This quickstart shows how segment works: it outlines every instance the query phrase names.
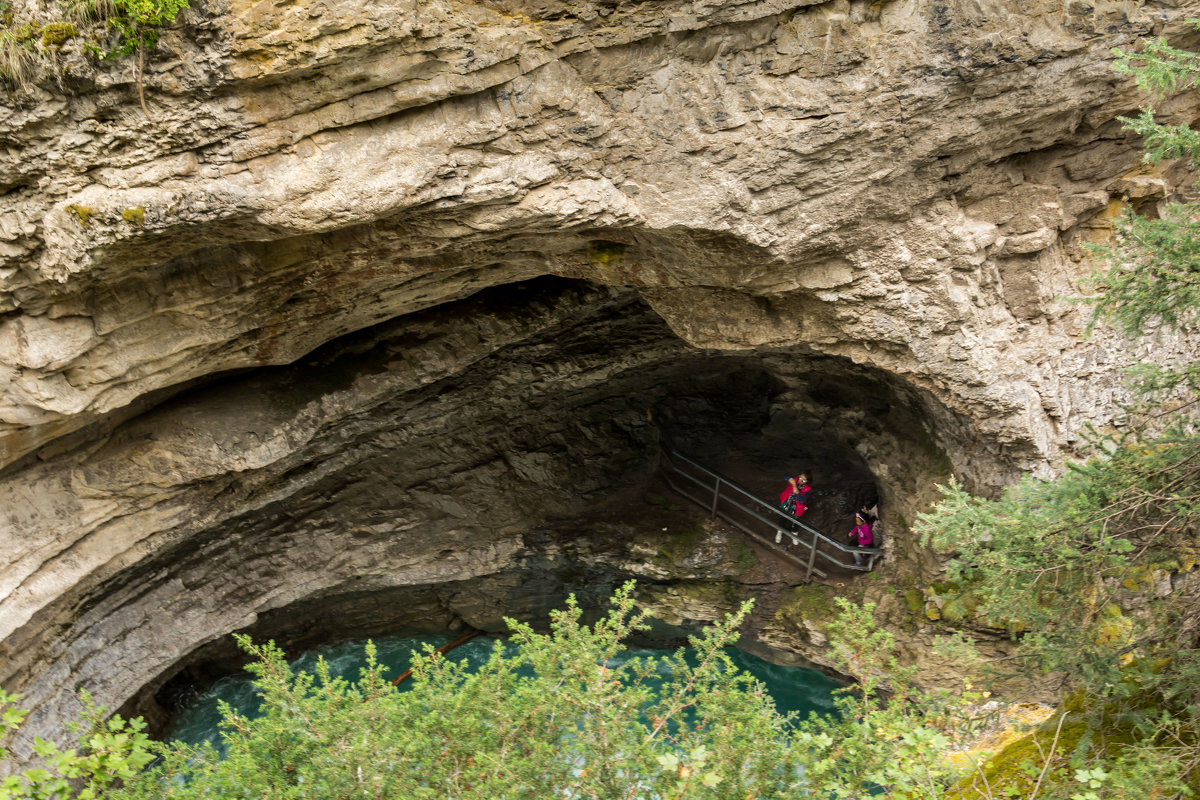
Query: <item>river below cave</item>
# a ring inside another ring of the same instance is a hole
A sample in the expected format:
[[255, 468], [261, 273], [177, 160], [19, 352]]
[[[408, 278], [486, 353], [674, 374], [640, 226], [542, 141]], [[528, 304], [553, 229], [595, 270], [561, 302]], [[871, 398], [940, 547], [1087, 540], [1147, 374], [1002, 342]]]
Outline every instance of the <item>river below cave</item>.
[[[833, 692], [840, 685], [819, 671], [796, 667], [779, 666], [732, 647], [729, 652], [736, 666], [762, 682], [781, 713], [796, 712], [805, 717], [811, 712], [828, 713], [834, 711]], [[202, 693], [198, 691], [182, 711], [170, 733], [170, 738], [194, 744], [209, 741], [223, 753], [218, 724], [220, 720], [218, 703], [223, 700], [245, 716], [256, 716], [258, 701], [249, 672], [221, 678]], [[332, 675], [355, 681], [365, 663], [363, 642], [352, 642], [308, 651], [292, 662], [292, 670], [314, 673], [319, 657], [324, 657]], [[377, 661], [388, 666], [384, 676], [390, 679], [409, 668], [413, 651], [420, 651], [426, 643], [437, 648], [449, 641], [448, 637], [395, 637], [376, 640]], [[495, 638], [480, 637], [453, 650], [447, 657], [457, 661], [466, 660], [473, 668], [482, 665], [491, 653]], [[674, 650], [630, 648], [625, 657], [664, 657], [673, 654]]]

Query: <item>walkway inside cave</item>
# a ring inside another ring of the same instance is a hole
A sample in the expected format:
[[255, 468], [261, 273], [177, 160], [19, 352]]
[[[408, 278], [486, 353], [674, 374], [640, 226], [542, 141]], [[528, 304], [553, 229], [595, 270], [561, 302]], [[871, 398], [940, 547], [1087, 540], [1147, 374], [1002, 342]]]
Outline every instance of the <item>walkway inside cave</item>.
[[[779, 557], [770, 547], [764, 546], [720, 518], [710, 518], [707, 509], [674, 492], [659, 472], [654, 472], [641, 481], [617, 490], [579, 519], [589, 527], [599, 524], [630, 530], [664, 531], [695, 547], [695, 532], [702, 530], [717, 540], [738, 541], [751, 550], [756, 558], [753, 566], [735, 579], [750, 589], [748, 596], [755, 597], [755, 606], [742, 629], [742, 645], [754, 652], [762, 649], [755, 646], [764, 627], [770, 623], [781, 606], [791, 598], [794, 587], [807, 583], [804, 569]], [[800, 466], [781, 451], [781, 443], [772, 441], [755, 441], [742, 448], [727, 447], [696, 455], [706, 466], [733, 480], [767, 502], [774, 503], [785, 481], [783, 475], [807, 468], [828, 481], [814, 490], [819, 495], [805, 519], [831, 538], [848, 539], [856, 501], [876, 496], [874, 482], [855, 471], [823, 471], [814, 455], [809, 466]], [[813, 577], [811, 581], [831, 586], [838, 593], [864, 573], [825, 564], [826, 578]]]
[[[804, 470], [810, 475], [814, 497], [803, 521], [833, 539], [850, 544], [848, 534], [854, 523], [854, 511], [864, 502], [874, 505], [878, 497], [877, 487], [870, 473], [834, 446], [817, 436], [805, 443], [791, 438], [756, 436], [737, 441], [710, 439], [695, 442], [674, 440], [677, 449], [774, 506], [788, 476]], [[642, 482], [614, 493], [588, 516], [594, 520], [679, 531], [700, 528], [740, 540], [754, 551], [758, 564], [742, 581], [764, 585], [777, 583], [792, 586], [806, 582], [804, 570], [788, 562], [720, 518], [710, 518], [707, 510], [672, 490], [657, 471]], [[863, 574], [823, 563], [827, 578], [813, 577], [813, 581], [837, 587]], [[802, 545], [794, 547], [798, 554], [807, 552]]]
[[[817, 434], [806, 438], [790, 435], [748, 437], [738, 440], [683, 441], [675, 445], [680, 451], [712, 470], [733, 481], [768, 503], [775, 505], [789, 475], [806, 472], [813, 487], [812, 499], [803, 521], [832, 539], [849, 543], [848, 534], [854, 523], [854, 513], [863, 502], [874, 506], [878, 501], [878, 491], [874, 478], [854, 452]], [[837, 576], [830, 579], [842, 581], [847, 575]]]

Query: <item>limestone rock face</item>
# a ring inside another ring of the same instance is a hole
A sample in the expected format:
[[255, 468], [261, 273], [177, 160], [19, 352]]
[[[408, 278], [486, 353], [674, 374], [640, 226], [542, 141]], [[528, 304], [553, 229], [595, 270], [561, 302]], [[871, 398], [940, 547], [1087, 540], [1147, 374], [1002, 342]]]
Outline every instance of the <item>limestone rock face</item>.
[[[152, 117], [140, 113], [134, 64], [92, 65], [67, 43], [65, 92], [48, 84], [0, 109], [0, 509], [0, 681], [35, 707], [29, 733], [58, 736], [79, 684], [113, 706], [169, 679], [194, 651], [244, 627], [264, 632], [354, 606], [362, 628], [496, 620], [494, 597], [530, 610], [586, 580], [532, 533], [544, 520], [600, 502], [607, 488], [648, 472], [664, 426], [696, 442], [741, 433], [835, 444], [877, 475], [886, 508], [907, 518], [933, 495], [932, 478], [953, 472], [981, 491], [1008, 483], [1020, 469], [1052, 474], [1073, 452], [1083, 425], [1119, 422], [1120, 368], [1134, 356], [1170, 357], [1189, 342], [1131, 345], [1102, 332], [1082, 340], [1083, 311], [1065, 302], [1086, 269], [1084, 243], [1102, 238], [1123, 206], [1150, 212], [1191, 180], [1172, 166], [1149, 167], [1117, 118], [1147, 101], [1110, 67], [1111, 49], [1151, 35], [1184, 36], [1196, 2], [932, 0], [593, 0], [387, 0], [365, 3], [214, 1], [194, 8], [148, 59], [143, 82]], [[1198, 104], [1184, 96], [1162, 106], [1167, 118], [1190, 122]], [[345, 605], [346, 598], [391, 597], [413, 613], [386, 612], [383, 600]], [[534, 586], [516, 577], [526, 568], [559, 573]]]

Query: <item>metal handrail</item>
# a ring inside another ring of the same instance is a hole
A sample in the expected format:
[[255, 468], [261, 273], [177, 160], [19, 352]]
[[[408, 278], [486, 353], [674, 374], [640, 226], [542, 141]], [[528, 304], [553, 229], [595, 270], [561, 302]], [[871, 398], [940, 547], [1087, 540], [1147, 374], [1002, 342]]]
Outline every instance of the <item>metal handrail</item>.
[[[807, 570], [805, 579], [810, 579], [813, 573], [825, 578], [826, 573], [814, 565], [817, 557], [845, 569], [870, 571], [883, 551], [879, 548], [869, 548], [844, 545], [773, 505], [762, 500], [735, 482], [703, 466], [671, 447], [664, 447], [663, 452], [671, 472], [689, 481], [696, 486], [713, 494], [708, 503], [683, 491], [672, 482], [669, 474], [663, 472], [669, 484], [676, 491], [699, 505], [708, 507], [711, 517], [720, 517]], [[807, 563], [803, 563], [771, 540], [720, 510], [721, 500], [770, 527], [771, 532], [793, 526], [797, 527], [811, 535], [811, 542], [800, 541], [793, 531], [784, 529], [784, 533], [797, 545], [808, 547]], [[846, 563], [821, 549], [822, 543], [841, 553], [867, 555], [867, 564]], [[715, 483], [711, 485], [681, 469], [675, 463], [676, 459], [712, 478]], [[727, 487], [729, 491], [722, 493], [722, 487]], [[731, 494], [743, 502], [737, 502]]]

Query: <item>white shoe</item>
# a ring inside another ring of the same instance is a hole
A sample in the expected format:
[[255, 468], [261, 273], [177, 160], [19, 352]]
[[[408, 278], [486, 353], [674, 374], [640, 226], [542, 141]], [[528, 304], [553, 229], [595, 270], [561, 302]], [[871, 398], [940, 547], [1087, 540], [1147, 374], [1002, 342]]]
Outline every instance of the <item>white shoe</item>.
[[799, 543], [799, 539], [793, 536], [792, 537], [792, 544], [797, 547]]
[[782, 538], [783, 533], [782, 530], [777, 530], [775, 537], [775, 543], [780, 543]]

